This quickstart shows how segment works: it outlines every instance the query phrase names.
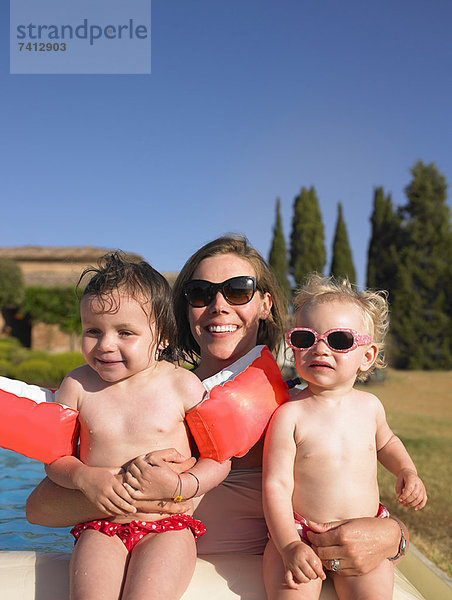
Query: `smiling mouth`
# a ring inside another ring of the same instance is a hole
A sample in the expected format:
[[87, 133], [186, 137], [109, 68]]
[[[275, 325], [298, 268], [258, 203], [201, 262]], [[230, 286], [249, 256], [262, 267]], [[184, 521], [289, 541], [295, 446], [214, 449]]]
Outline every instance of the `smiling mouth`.
[[106, 366], [121, 364], [124, 362], [119, 360], [115, 361], [107, 361], [100, 359], [96, 359], [98, 363], [99, 363]]
[[334, 368], [330, 365], [325, 363], [320, 363], [314, 362], [316, 363], [311, 363], [309, 366], [309, 368], [323, 368], [332, 369]]
[[211, 325], [207, 328], [210, 333], [225, 333], [234, 332], [238, 329], [238, 325]]

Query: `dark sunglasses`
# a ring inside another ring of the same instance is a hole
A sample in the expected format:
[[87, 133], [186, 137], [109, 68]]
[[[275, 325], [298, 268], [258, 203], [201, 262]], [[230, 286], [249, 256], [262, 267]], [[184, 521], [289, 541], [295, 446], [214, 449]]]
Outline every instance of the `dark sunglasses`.
[[256, 291], [256, 278], [251, 276], [239, 276], [228, 279], [221, 283], [214, 283], [204, 280], [191, 280], [186, 282], [184, 286], [184, 294], [189, 304], [194, 307], [203, 307], [208, 306], [220, 291], [227, 302], [232, 305], [243, 305], [251, 301]]
[[301, 327], [296, 327], [289, 330], [286, 335], [286, 340], [289, 346], [296, 350], [308, 350], [320, 341], [324, 341], [331, 350], [338, 352], [348, 352], [354, 350], [355, 348], [372, 342], [372, 336], [357, 333], [356, 330], [340, 328], [330, 330], [321, 335], [313, 329]]

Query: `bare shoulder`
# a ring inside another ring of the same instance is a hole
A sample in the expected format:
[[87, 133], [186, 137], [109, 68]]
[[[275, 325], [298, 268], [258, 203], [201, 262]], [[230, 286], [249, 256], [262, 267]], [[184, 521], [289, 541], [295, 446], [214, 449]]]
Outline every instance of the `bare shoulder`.
[[57, 397], [58, 402], [79, 410], [83, 394], [87, 384], [93, 376], [93, 370], [87, 365], [83, 365], [67, 374], [58, 390]]
[[312, 396], [312, 394], [307, 386], [302, 389], [297, 388], [293, 388], [290, 392], [289, 398], [280, 408], [284, 408], [285, 411], [289, 412], [299, 411], [303, 409], [307, 402]]
[[371, 393], [360, 390], [354, 389], [354, 399], [362, 404], [365, 403], [370, 409], [379, 410], [384, 410], [381, 402], [377, 396]]
[[307, 399], [311, 396], [306, 387], [305, 389], [292, 391], [288, 400], [278, 407], [274, 414], [272, 419], [279, 421], [292, 420], [303, 412]]
[[192, 372], [184, 368], [170, 363], [166, 363], [165, 368], [166, 373], [170, 380], [169, 386], [173, 393], [181, 398], [186, 411], [193, 407], [201, 401], [205, 393], [205, 388], [197, 376]]

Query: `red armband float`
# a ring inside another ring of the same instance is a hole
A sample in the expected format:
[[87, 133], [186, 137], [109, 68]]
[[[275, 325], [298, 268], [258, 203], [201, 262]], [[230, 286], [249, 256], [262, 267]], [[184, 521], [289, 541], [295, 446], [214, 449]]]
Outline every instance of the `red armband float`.
[[[266, 346], [257, 346], [245, 356], [217, 374], [203, 382], [209, 394], [186, 415], [186, 421], [202, 456], [222, 462], [234, 456], [240, 457], [246, 454], [262, 436], [271, 416], [278, 406], [288, 399], [288, 388], [282, 379], [280, 371], [273, 356]], [[45, 463], [50, 463], [62, 456], [75, 454], [79, 432], [78, 411], [55, 402], [56, 394], [43, 388], [0, 376], [0, 446]]]
[[270, 350], [265, 346], [257, 346], [243, 357], [225, 369], [202, 382], [209, 393], [199, 404], [186, 413], [186, 421], [200, 452], [201, 458], [210, 458], [222, 463], [234, 456], [239, 457], [244, 456], [260, 439], [273, 413], [277, 407], [288, 399], [288, 386], [284, 383], [278, 366]]
[[50, 463], [62, 456], [74, 454], [77, 446], [79, 428], [78, 411], [60, 404], [55, 401], [56, 394], [47, 389], [2, 377], [0, 377], [0, 446], [46, 463]]

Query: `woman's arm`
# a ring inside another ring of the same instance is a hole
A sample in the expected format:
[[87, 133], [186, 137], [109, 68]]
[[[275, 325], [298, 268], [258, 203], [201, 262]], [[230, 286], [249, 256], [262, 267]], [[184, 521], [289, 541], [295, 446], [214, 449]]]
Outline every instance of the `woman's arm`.
[[88, 500], [99, 510], [114, 515], [122, 515], [126, 513], [135, 513], [136, 509], [133, 504], [133, 500], [123, 484], [122, 477], [118, 477], [121, 469], [114, 469], [103, 467], [98, 467], [86, 465], [74, 456], [63, 456], [45, 467], [47, 475], [54, 483], [64, 488], [81, 491]]
[[[36, 487], [27, 500], [26, 507], [26, 515], [29, 522], [49, 527], [68, 527], [83, 522], [111, 516], [110, 512], [103, 512], [88, 500], [83, 493], [77, 490], [62, 488], [46, 478]], [[133, 502], [138, 512], [154, 512], [177, 514], [185, 512], [191, 507], [189, 503], [175, 503], [163, 498], [163, 500], [142, 500]], [[193, 465], [194, 459], [183, 460], [183, 457], [172, 448], [165, 451], [159, 451], [155, 453], [163, 469], [185, 471]], [[163, 465], [164, 460], [168, 461], [168, 465]]]
[[[391, 518], [384, 518], [366, 517], [346, 521], [324, 524], [308, 523], [311, 528], [318, 533], [311, 532], [307, 534], [315, 550], [325, 565], [326, 560], [339, 559], [339, 573], [345, 575], [361, 575], [369, 572], [385, 559], [391, 559], [398, 555], [401, 542], [401, 532], [398, 523]], [[404, 524], [399, 521], [404, 531], [404, 535], [408, 545], [408, 532]], [[401, 560], [402, 555], [396, 562]]]
[[88, 500], [82, 492], [61, 487], [53, 483], [49, 478], [45, 478], [38, 485], [29, 496], [26, 503], [26, 515], [27, 519], [30, 523], [37, 524], [48, 527], [68, 527], [79, 523], [109, 516], [107, 513], [103, 513], [91, 503]]

